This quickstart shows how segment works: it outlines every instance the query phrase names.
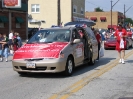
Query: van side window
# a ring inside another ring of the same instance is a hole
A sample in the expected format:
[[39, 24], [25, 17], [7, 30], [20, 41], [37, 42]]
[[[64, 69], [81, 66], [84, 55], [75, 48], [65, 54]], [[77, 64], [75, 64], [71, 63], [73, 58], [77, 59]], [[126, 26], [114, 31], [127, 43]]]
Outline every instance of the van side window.
[[72, 32], [72, 36], [73, 40], [76, 39], [80, 39], [80, 36], [77, 30], [75, 28]]

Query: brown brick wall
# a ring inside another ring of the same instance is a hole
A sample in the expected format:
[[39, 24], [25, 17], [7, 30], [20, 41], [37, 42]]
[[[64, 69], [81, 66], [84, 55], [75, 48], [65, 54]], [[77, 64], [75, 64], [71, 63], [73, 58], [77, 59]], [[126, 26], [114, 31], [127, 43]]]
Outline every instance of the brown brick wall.
[[[26, 12], [20, 11], [15, 11], [15, 13], [13, 9], [12, 11], [12, 16], [11, 23], [12, 21], [11, 25], [12, 24], [11, 28], [12, 26], [11, 30], [12, 29], [16, 32], [20, 33], [20, 35], [22, 39], [26, 39]], [[9, 11], [4, 11], [8, 9], [5, 8], [4, 10], [2, 7], [2, 3], [0, 0], [0, 16], [6, 16], [9, 20]], [[9, 30], [9, 23], [5, 23], [4, 26], [4, 28], [0, 28], [0, 33], [6, 33], [8, 35], [10, 31]], [[16, 28], [16, 24], [15, 17], [21, 17], [24, 21], [25, 22], [21, 24], [21, 28]], [[27, 0], [22, 0], [23, 3], [27, 3], [29, 1]]]
[[[4, 24], [4, 28], [0, 28], [0, 33], [4, 33], [8, 34], [9, 32], [9, 25], [10, 24], [6, 23]], [[4, 12], [0, 11], [0, 16], [6, 16], [8, 19], [8, 12]]]
[[[25, 13], [21, 13], [13, 12], [12, 15], [12, 29], [16, 32], [20, 33], [20, 36], [23, 38], [21, 39], [26, 39], [26, 14]], [[20, 28], [16, 28], [16, 17], [21, 17], [24, 21], [24, 23], [21, 23], [20, 27], [21, 26]]]
[[[87, 12], [85, 13], [85, 17], [87, 17], [89, 20], [91, 17], [97, 17], [96, 25], [94, 26], [95, 28], [104, 28], [104, 29], [107, 29], [108, 25], [111, 25], [111, 12]], [[112, 25], [117, 25], [118, 24], [118, 22], [122, 21], [123, 20], [118, 18], [118, 16], [123, 16], [123, 14], [119, 12], [112, 12]], [[100, 17], [106, 17], [106, 22], [101, 22]], [[118, 20], [119, 19], [119, 20]]]

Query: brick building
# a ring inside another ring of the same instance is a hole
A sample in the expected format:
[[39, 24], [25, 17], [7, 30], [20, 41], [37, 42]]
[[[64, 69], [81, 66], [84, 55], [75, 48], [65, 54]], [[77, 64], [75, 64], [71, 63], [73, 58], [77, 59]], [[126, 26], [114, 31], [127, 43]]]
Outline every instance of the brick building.
[[[100, 28], [105, 29], [110, 29], [111, 27], [111, 12], [110, 11], [108, 12], [87, 12], [89, 11], [85, 12], [85, 17], [89, 19], [94, 21], [95, 23], [96, 21], [96, 25], [93, 27], [100, 29]], [[112, 28], [114, 28], [119, 24], [117, 23], [123, 22], [124, 15], [122, 14], [124, 13], [119, 12], [115, 11], [117, 12], [112, 12]]]
[[[41, 26], [41, 28], [47, 28], [52, 26], [50, 25], [58, 25], [58, 0], [29, 0], [28, 2], [28, 6], [29, 22], [28, 27], [32, 28]], [[79, 20], [83, 18], [84, 18], [85, 10], [85, 0], [60, 0], [60, 2], [61, 22], [63, 22], [64, 25], [67, 22]], [[45, 24], [44, 22], [45, 20]]]
[[20, 33], [20, 37], [21, 35], [22, 39], [26, 39], [28, 27], [27, 25], [28, 23], [28, 13], [27, 15], [28, 9], [28, 0], [21, 0], [21, 8], [3, 8], [2, 5], [2, 1], [0, 1], [0, 32], [2, 33], [6, 33], [8, 35], [11, 30], [15, 30], [13, 31]]

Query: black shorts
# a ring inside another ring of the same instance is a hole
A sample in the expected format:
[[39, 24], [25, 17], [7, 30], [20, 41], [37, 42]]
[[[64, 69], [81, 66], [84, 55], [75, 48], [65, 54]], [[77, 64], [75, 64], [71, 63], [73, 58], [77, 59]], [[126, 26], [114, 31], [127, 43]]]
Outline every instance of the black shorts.
[[9, 39], [9, 46], [13, 45], [13, 43], [12, 39]]

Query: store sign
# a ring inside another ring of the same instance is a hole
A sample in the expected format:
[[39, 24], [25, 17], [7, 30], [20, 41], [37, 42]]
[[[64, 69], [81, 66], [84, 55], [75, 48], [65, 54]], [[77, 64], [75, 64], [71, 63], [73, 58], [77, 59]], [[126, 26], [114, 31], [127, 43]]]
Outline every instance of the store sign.
[[21, 0], [2, 0], [2, 7], [9, 8], [21, 8]]

